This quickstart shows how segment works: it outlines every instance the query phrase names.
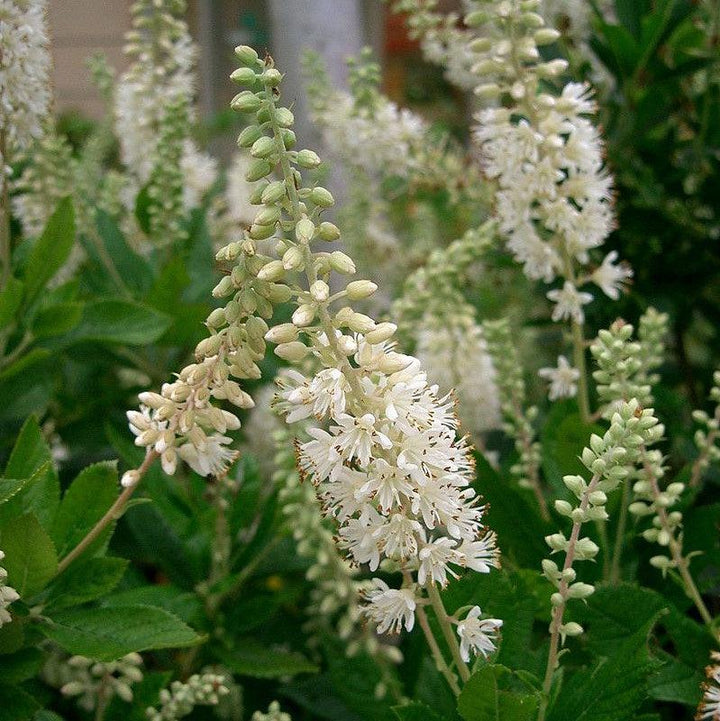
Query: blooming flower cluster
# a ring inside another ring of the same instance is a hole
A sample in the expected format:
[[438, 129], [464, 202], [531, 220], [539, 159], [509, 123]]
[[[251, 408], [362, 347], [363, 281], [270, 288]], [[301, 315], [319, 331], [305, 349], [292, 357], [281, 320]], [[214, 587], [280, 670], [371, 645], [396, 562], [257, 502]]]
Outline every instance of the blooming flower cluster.
[[58, 650], [51, 652], [47, 659], [42, 672], [43, 679], [50, 685], [59, 688], [63, 696], [75, 698], [79, 707], [90, 712], [95, 711], [98, 707], [107, 705], [114, 696], [127, 703], [133, 702], [133, 685], [143, 680], [142, 657], [137, 653], [132, 653], [112, 662], [101, 662], [79, 655], [68, 657]]
[[549, 392], [548, 396], [550, 400], [555, 400], [561, 398], [570, 398], [575, 396], [577, 392], [577, 382], [580, 374], [578, 369], [571, 367], [565, 356], [561, 355], [558, 358], [558, 363], [556, 368], [543, 368], [538, 371], [538, 375], [550, 382]]
[[587, 270], [592, 250], [601, 246], [613, 226], [611, 178], [604, 165], [601, 137], [587, 117], [596, 111], [589, 86], [569, 82], [557, 96], [548, 92], [543, 81], [556, 79], [568, 66], [565, 60], [542, 61], [538, 47], [554, 42], [560, 33], [545, 26], [543, 18], [535, 12], [540, 1], [500, 0], [475, 0], [465, 22], [471, 26], [483, 28], [484, 35], [471, 43], [478, 56], [474, 69], [484, 82], [475, 90], [483, 98], [501, 98], [505, 105], [482, 110], [477, 116], [476, 136], [487, 176], [497, 181], [496, 212], [501, 232], [506, 236], [508, 247], [529, 277], [550, 283], [560, 276], [564, 285], [547, 293], [554, 305], [553, 320], [570, 319], [579, 326], [585, 321], [583, 308], [593, 297], [579, 288], [592, 280], [610, 297], [615, 297], [632, 272], [610, 253], [596, 270]]
[[[353, 281], [334, 294], [330, 289], [331, 272], [346, 276], [355, 272], [354, 262], [341, 251], [315, 251], [317, 244], [340, 235], [334, 225], [320, 221], [321, 212], [334, 201], [326, 188], [304, 186], [299, 168], [318, 166], [320, 159], [310, 150], [291, 151], [294, 140], [291, 112], [276, 104], [281, 77], [268, 57], [264, 64], [253, 50], [242, 46], [235, 51], [242, 65], [231, 77], [250, 89], [239, 93], [232, 103], [235, 110], [255, 112], [257, 122], [240, 133], [239, 144], [249, 146], [256, 160], [249, 170], [248, 180], [260, 180], [279, 167], [284, 180], [263, 182], [257, 195], [264, 207], [248, 233], [261, 239], [283, 229], [276, 260], [255, 256], [263, 265], [257, 273], [258, 279], [286, 282], [298, 305], [289, 322], [271, 328], [264, 338], [276, 345], [275, 354], [295, 365], [312, 354], [322, 368], [309, 378], [296, 369], [281, 378], [278, 406], [289, 422], [315, 418], [308, 430], [311, 439], [297, 444], [298, 462], [305, 473], [311, 475], [328, 515], [337, 521], [339, 542], [356, 564], [367, 564], [375, 572], [384, 558], [403, 570], [407, 579], [401, 591], [377, 585], [368, 595], [368, 615], [385, 629], [413, 628], [414, 604], [423, 603], [422, 586], [444, 585], [464, 567], [485, 573], [498, 563], [494, 536], [482, 524], [483, 510], [471, 485], [473, 466], [466, 441], [457, 438], [457, 423], [450, 400], [429, 384], [418, 360], [398, 352], [391, 340], [397, 328], [391, 322], [379, 323], [346, 304], [336, 310], [331, 305], [337, 301], [352, 302], [371, 296], [378, 287], [368, 280]], [[398, 593], [413, 602], [397, 603]]]
[[198, 706], [214, 706], [218, 704], [221, 698], [229, 693], [223, 676], [212, 673], [204, 673], [191, 675], [186, 682], [173, 681], [169, 689], [161, 689], [160, 694], [160, 708], [147, 708], [146, 714], [149, 721], [174, 721], [188, 715]]
[[51, 62], [48, 45], [46, 18], [47, 3], [43, 0], [0, 0], [0, 190], [9, 174], [12, 154], [28, 147], [35, 138], [39, 138], [42, 133], [42, 124], [47, 116], [50, 100], [49, 77]]
[[[15, 589], [7, 584], [8, 576], [7, 570], [0, 565], [0, 627], [11, 622], [12, 618], [8, 610], [9, 605], [15, 601], [19, 600], [20, 596]], [[5, 554], [0, 549], [0, 561], [4, 560]]]
[[711, 654], [711, 659], [714, 663], [706, 667], [707, 682], [703, 684], [703, 696], [698, 708], [695, 718], [699, 721], [716, 721], [720, 720], [720, 653], [714, 650]]
[[279, 702], [274, 701], [269, 705], [267, 713], [259, 711], [255, 711], [250, 721], [292, 721], [291, 716], [287, 713], [282, 711]]

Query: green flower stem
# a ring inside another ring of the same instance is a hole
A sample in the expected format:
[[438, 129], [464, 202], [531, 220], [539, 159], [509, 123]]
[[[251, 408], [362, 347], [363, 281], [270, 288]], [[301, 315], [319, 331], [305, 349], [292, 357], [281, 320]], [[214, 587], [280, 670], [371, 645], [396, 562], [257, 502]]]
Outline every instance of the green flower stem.
[[[544, 721], [546, 714], [554, 673], [558, 665], [558, 659], [560, 636], [560, 631], [566, 606], [569, 583], [563, 577], [557, 590], [563, 598], [563, 602], [559, 605], [553, 607], [550, 628], [551, 635], [545, 676], [543, 686], [543, 691], [538, 718], [538, 721]], [[563, 571], [570, 569], [573, 565], [576, 547], [582, 525], [581, 521], [574, 521], [567, 548]], [[583, 512], [587, 510], [590, 495], [594, 491], [601, 479], [600, 475], [594, 475], [584, 492], [580, 502], [579, 509]]]
[[703, 600], [689, 571], [689, 560], [683, 553], [682, 542], [676, 538], [669, 520], [666, 508], [657, 503], [661, 493], [656, 476], [647, 460], [643, 448], [643, 465], [652, 489], [653, 498], [656, 502], [657, 516], [660, 520], [661, 528], [667, 533], [669, 538], [668, 549], [682, 580], [682, 584], [687, 595], [694, 603], [703, 621], [711, 632], [714, 638], [718, 640], [713, 624], [713, 618]]
[[575, 368], [579, 371], [578, 386], [578, 391], [577, 396], [580, 413], [583, 423], [587, 425], [591, 423], [591, 416], [589, 398], [586, 361], [585, 356], [585, 339], [582, 325], [573, 320], [572, 326], [573, 355]]
[[426, 588], [432, 605], [444, 636], [461, 679], [465, 683], [470, 677], [470, 672], [468, 667], [460, 655], [460, 650], [457, 638], [435, 583], [431, 582]]
[[139, 477], [137, 481], [123, 490], [111, 507], [105, 514], [76, 546], [60, 561], [55, 575], [57, 576], [64, 572], [100, 535], [110, 524], [120, 518], [128, 502], [141, 480], [153, 463], [160, 455], [154, 451], [149, 451], [144, 460], [137, 470]]
[[446, 679], [456, 697], [460, 695], [461, 690], [454, 674], [447, 664], [440, 648], [429, 625], [426, 612], [423, 606], [417, 605], [416, 612], [417, 617], [433, 656], [438, 670]]

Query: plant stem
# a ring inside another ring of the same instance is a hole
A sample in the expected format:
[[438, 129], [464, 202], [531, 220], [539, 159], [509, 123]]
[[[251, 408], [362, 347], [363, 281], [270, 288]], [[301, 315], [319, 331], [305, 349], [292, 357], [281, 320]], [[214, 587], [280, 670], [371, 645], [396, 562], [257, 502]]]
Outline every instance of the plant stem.
[[105, 514], [76, 546], [60, 561], [55, 576], [59, 575], [85, 551], [111, 523], [121, 517], [126, 505], [145, 474], [153, 463], [160, 455], [154, 451], [148, 451], [144, 460], [137, 470], [139, 475], [137, 482], [125, 488]]
[[620, 510], [611, 565], [610, 564], [609, 581], [612, 585], [618, 585], [620, 578], [620, 566], [625, 533], [627, 524], [629, 495], [629, 483], [624, 481], [623, 486]]
[[446, 679], [456, 697], [460, 695], [460, 688], [456, 678], [452, 671], [447, 664], [440, 648], [429, 625], [425, 609], [419, 604], [416, 609], [416, 613], [417, 617], [433, 656], [438, 670]]
[[[564, 612], [566, 605], [569, 582], [563, 577], [558, 588], [558, 593], [562, 596], [563, 600], [561, 604], [552, 608], [552, 618], [550, 626], [551, 636], [545, 676], [543, 686], [543, 693], [538, 717], [538, 721], [544, 721], [547, 709], [554, 672], [558, 664], [558, 660], [560, 628], [562, 624]], [[574, 556], [582, 522], [574, 521], [567, 548], [563, 571], [570, 569], [574, 561]], [[594, 491], [600, 480], [600, 475], [594, 475], [584, 492], [578, 509], [584, 512], [588, 507], [590, 494]]]
[[441, 628], [444, 637], [450, 650], [453, 660], [457, 668], [462, 681], [465, 682], [470, 678], [470, 672], [468, 667], [460, 655], [460, 650], [457, 638], [435, 583], [431, 582], [426, 588], [432, 605]]
[[591, 422], [588, 387], [586, 362], [585, 357], [585, 339], [582, 325], [573, 320], [572, 325], [573, 355], [575, 368], [579, 371], [578, 386], [578, 392], [577, 396], [580, 413], [583, 423], [587, 425]]

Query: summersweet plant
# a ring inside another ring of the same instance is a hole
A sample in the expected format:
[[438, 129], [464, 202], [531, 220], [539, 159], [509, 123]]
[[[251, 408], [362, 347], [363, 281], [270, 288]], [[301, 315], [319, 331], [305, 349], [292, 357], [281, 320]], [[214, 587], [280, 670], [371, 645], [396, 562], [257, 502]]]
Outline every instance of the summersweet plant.
[[[232, 108], [240, 117], [238, 152], [221, 164], [202, 151], [195, 103], [197, 51], [188, 33], [183, 0], [140, 0], [132, 5], [126, 72], [117, 77], [103, 58], [89, 65], [108, 114], [73, 145], [49, 111], [51, 61], [43, 0], [0, 0], [0, 399], [0, 720], [348, 719], [509, 721], [720, 719], [718, 485], [720, 374], [702, 376], [715, 346], [706, 331], [678, 337], [678, 308], [657, 292], [658, 310], [631, 285], [648, 271], [625, 263], [614, 190], [633, 189], [617, 147], [650, 164], [646, 146], [604, 141], [595, 117], [614, 103], [631, 119], [646, 112], [641, 78], [669, 62], [686, 81], [683, 98], [696, 99], [720, 77], [707, 22], [715, 3], [553, 3], [536, 0], [470, 0], [462, 16], [442, 14], [435, 0], [393, 1], [428, 60], [444, 66], [448, 80], [477, 95], [466, 148], [382, 93], [380, 68], [368, 51], [350, 62], [350, 92], [333, 89], [318, 56], [303, 60], [313, 116], [348, 203], [337, 209], [328, 166], [316, 151], [299, 145], [281, 71], [270, 56], [246, 45], [237, 47]], [[656, 192], [636, 182], [637, 199], [620, 199], [624, 218]], [[689, 203], [708, 223], [716, 208], [698, 195]], [[638, 75], [616, 82], [630, 61], [640, 46]], [[681, 137], [671, 154], [684, 174], [687, 149]], [[698, 105], [710, 124], [710, 99]]]

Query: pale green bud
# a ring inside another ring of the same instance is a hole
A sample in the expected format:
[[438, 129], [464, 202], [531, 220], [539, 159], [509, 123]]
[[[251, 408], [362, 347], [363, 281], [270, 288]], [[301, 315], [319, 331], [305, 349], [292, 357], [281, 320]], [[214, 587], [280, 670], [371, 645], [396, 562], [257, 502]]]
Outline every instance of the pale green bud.
[[586, 583], [578, 582], [573, 584], [568, 588], [568, 592], [567, 594], [569, 598], [584, 599], [593, 594], [595, 590], [594, 586]]
[[353, 274], [357, 271], [354, 263], [350, 257], [340, 251], [333, 251], [330, 256], [330, 265], [333, 269], [342, 274]]
[[281, 209], [276, 206], [269, 206], [262, 209], [255, 217], [254, 224], [261, 225], [273, 225], [279, 221], [281, 217]]
[[249, 231], [250, 237], [257, 240], [262, 240], [271, 237], [275, 233], [276, 227], [275, 225], [260, 225], [253, 223]]
[[346, 356], [350, 356], [356, 353], [358, 348], [357, 343], [354, 338], [346, 335], [343, 335], [338, 338], [337, 342], [339, 350]]
[[376, 284], [368, 280], [351, 281], [346, 287], [346, 292], [349, 299], [354, 300], [358, 300], [366, 298], [375, 293], [378, 287]]
[[315, 224], [308, 218], [304, 217], [295, 225], [295, 235], [299, 243], [309, 243], [312, 239], [315, 232]]
[[216, 308], [211, 312], [206, 321], [206, 325], [211, 328], [217, 328], [225, 324], [226, 321], [225, 310], [224, 308]]
[[276, 344], [287, 343], [296, 341], [298, 337], [298, 330], [296, 326], [291, 323], [285, 323], [273, 327], [268, 330], [264, 336], [267, 341]]
[[235, 54], [240, 63], [246, 66], [252, 66], [257, 64], [259, 59], [258, 54], [254, 49], [246, 45], [240, 45], [235, 48]]
[[319, 303], [327, 301], [329, 297], [329, 286], [322, 280], [317, 280], [310, 286], [309, 291], [313, 300]]
[[274, 283], [269, 285], [265, 295], [270, 302], [275, 303], [286, 303], [292, 296], [292, 290], [288, 285]]
[[403, 354], [391, 352], [381, 357], [377, 365], [380, 371], [387, 374], [392, 374], [403, 370], [413, 363], [414, 358]]
[[248, 334], [251, 338], [255, 338], [262, 339], [268, 331], [268, 325], [263, 319], [256, 316], [249, 316], [246, 322], [246, 327]]
[[545, 537], [545, 540], [549, 547], [554, 551], [562, 551], [566, 550], [568, 541], [567, 540], [562, 533], [555, 533]]
[[540, 63], [536, 66], [537, 76], [551, 78], [556, 77], [564, 73], [568, 67], [568, 63], [566, 60], [558, 58], [545, 63]]
[[323, 187], [319, 186], [313, 188], [310, 194], [310, 200], [316, 205], [323, 208], [331, 207], [335, 202], [331, 193]]
[[254, 142], [249, 153], [256, 158], [264, 158], [270, 155], [275, 151], [276, 147], [274, 138], [264, 135]]
[[304, 267], [304, 257], [302, 252], [299, 248], [292, 246], [283, 254], [282, 263], [283, 267], [287, 270], [302, 270]]
[[336, 240], [340, 237], [340, 230], [333, 223], [325, 221], [320, 224], [318, 231], [318, 235], [321, 240], [330, 242]]
[[270, 174], [272, 170], [270, 163], [264, 159], [256, 159], [251, 164], [245, 175], [245, 179], [249, 182], [254, 182]]
[[551, 605], [554, 607], [558, 607], [564, 604], [565, 600], [562, 594], [558, 592], [554, 592], [550, 598]]
[[383, 322], [376, 325], [376, 327], [371, 331], [365, 334], [365, 340], [371, 344], [379, 344], [389, 339], [395, 334], [397, 327], [395, 324], [388, 322]]
[[222, 336], [218, 335], [213, 335], [202, 340], [196, 345], [195, 352], [196, 356], [201, 357], [207, 357], [216, 355], [222, 344]]
[[560, 36], [560, 33], [555, 29], [545, 27], [547, 28], [542, 28], [536, 31], [533, 36], [535, 42], [538, 46], [542, 46], [554, 43]]
[[294, 312], [292, 316], [292, 321], [295, 326], [301, 327], [305, 327], [309, 325], [314, 321], [318, 307], [312, 304], [301, 304]]
[[235, 290], [235, 288], [231, 278], [225, 275], [215, 287], [212, 292], [213, 297], [218, 298], [226, 296]]
[[230, 106], [235, 111], [245, 113], [258, 111], [262, 104], [261, 98], [253, 92], [248, 90], [239, 92], [231, 101]]
[[237, 69], [230, 75], [230, 79], [234, 82], [241, 85], [246, 85], [253, 86], [257, 80], [257, 75], [253, 69], [248, 67], [242, 67]]
[[283, 76], [277, 69], [273, 68], [268, 68], [262, 73], [261, 78], [262, 82], [266, 85], [270, 87], [277, 87], [281, 83]]
[[589, 494], [589, 503], [595, 506], [604, 505], [607, 501], [607, 495], [603, 492], [597, 490]]
[[566, 516], [570, 516], [573, 510], [573, 506], [569, 502], [562, 500], [556, 500], [554, 505], [557, 512], [561, 515]]
[[303, 359], [308, 354], [309, 350], [302, 342], [298, 341], [283, 343], [277, 346], [274, 351], [277, 356], [290, 362], [297, 362]]
[[256, 125], [251, 125], [243, 129], [239, 135], [237, 141], [238, 147], [244, 148], [252, 146], [263, 134], [262, 129]]
[[360, 333], [367, 333], [375, 328], [376, 325], [374, 320], [368, 316], [360, 313], [353, 312], [348, 318], [346, 324], [352, 331]]
[[465, 15], [464, 22], [468, 27], [477, 27], [482, 25], [488, 21], [489, 17], [488, 12], [480, 10], [476, 10], [469, 13]]
[[286, 196], [286, 190], [284, 181], [273, 181], [263, 188], [261, 198], [262, 203], [269, 205], [275, 203]]
[[563, 482], [569, 490], [579, 498], [581, 497], [587, 487], [585, 480], [581, 476], [573, 475], [567, 475], [563, 477]]
[[559, 630], [560, 633], [563, 638], [567, 636], [572, 637], [576, 636], [581, 635], [584, 631], [583, 627], [579, 624], [575, 622], [570, 622], [565, 624], [560, 625]]
[[599, 547], [589, 538], [585, 537], [578, 540], [575, 547], [576, 557], [580, 560], [589, 560], [594, 558], [599, 551]]
[[288, 150], [292, 149], [296, 144], [297, 140], [296, 135], [293, 131], [285, 128], [281, 129], [281, 136], [284, 147]]
[[272, 260], [262, 267], [256, 276], [261, 280], [266, 280], [264, 281], [274, 282], [283, 278], [285, 274], [286, 269], [282, 261], [278, 260]]
[[302, 149], [297, 154], [297, 164], [304, 168], [312, 169], [318, 167], [322, 162], [319, 156], [314, 151], [307, 149]]
[[275, 110], [275, 119], [276, 123], [282, 127], [289, 128], [294, 124], [294, 117], [292, 112], [288, 108], [282, 107], [277, 107]]
[[482, 84], [476, 87], [474, 91], [475, 95], [485, 100], [493, 100], [498, 98], [501, 93], [500, 87], [495, 83], [485, 83], [487, 84]]

